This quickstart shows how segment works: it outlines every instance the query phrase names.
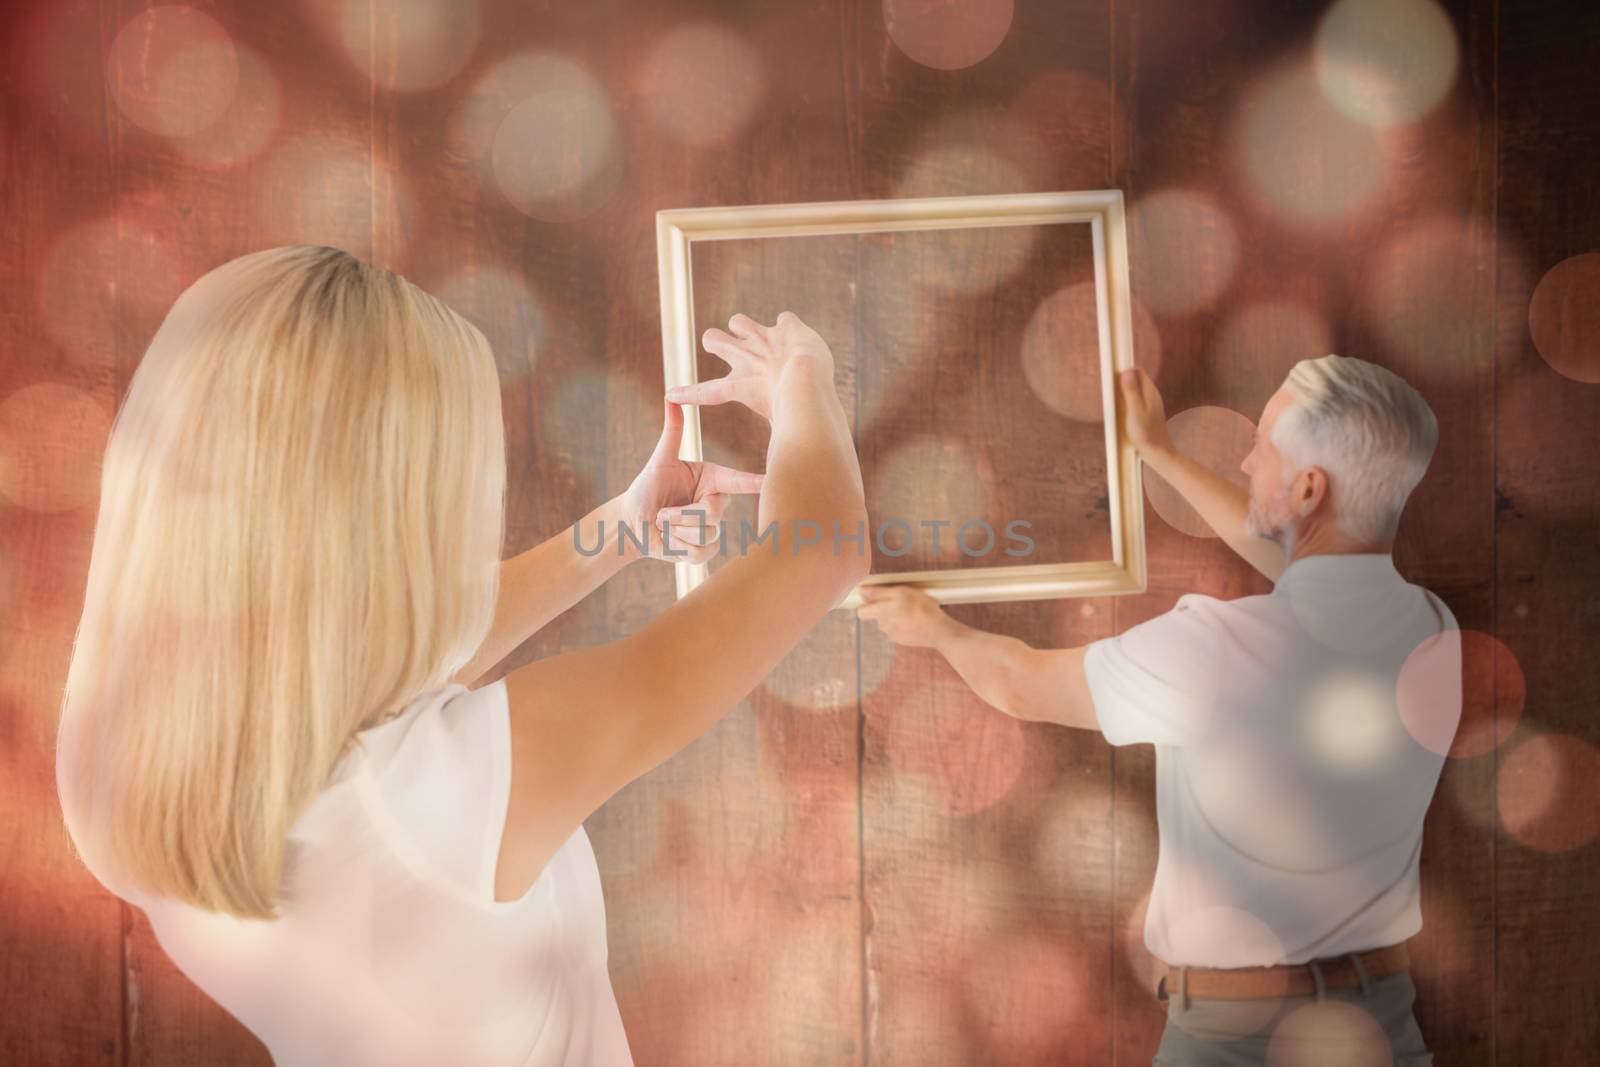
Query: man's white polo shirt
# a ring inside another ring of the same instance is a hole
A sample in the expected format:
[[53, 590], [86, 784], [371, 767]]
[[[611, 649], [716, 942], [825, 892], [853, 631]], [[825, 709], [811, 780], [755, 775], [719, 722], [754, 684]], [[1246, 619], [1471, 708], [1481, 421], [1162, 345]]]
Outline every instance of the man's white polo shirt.
[[1423, 821], [1461, 712], [1460, 638], [1455, 618], [1439, 597], [1401, 578], [1388, 554], [1322, 554], [1296, 559], [1283, 571], [1272, 594], [1228, 600], [1185, 594], [1170, 612], [1090, 645], [1083, 661], [1100, 728], [1110, 745], [1155, 744], [1159, 858], [1145, 925], [1145, 945], [1159, 958], [1176, 965], [1241, 967], [1299, 962], [1402, 942], [1422, 928], [1418, 871]]

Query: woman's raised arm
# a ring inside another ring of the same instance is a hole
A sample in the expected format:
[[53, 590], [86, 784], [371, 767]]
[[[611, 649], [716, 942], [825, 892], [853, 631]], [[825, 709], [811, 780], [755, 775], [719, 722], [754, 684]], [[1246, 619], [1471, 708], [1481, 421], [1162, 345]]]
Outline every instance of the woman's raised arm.
[[772, 430], [757, 522], [764, 533], [774, 524], [777, 532], [717, 570], [708, 580], [628, 638], [531, 663], [506, 677], [512, 728], [511, 796], [496, 882], [497, 899], [515, 898], [533, 883], [549, 857], [597, 807], [622, 787], [675, 754], [738, 704], [870, 569], [870, 542], [858, 458], [833, 381], [833, 357], [822, 337], [787, 311], [769, 328], [736, 314], [725, 331], [707, 330], [703, 343], [732, 368], [727, 376], [669, 392], [669, 400], [705, 404], [739, 401], [770, 420]]

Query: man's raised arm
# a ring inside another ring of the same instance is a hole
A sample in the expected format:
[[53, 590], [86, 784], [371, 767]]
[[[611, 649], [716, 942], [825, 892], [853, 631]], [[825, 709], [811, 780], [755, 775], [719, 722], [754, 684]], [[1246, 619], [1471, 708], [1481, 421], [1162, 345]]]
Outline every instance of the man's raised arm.
[[1171, 440], [1161, 396], [1150, 376], [1140, 368], [1118, 374], [1118, 408], [1125, 432], [1144, 464], [1163, 477], [1222, 539], [1249, 564], [1275, 582], [1286, 565], [1282, 547], [1274, 541], [1253, 536], [1245, 529], [1250, 499], [1247, 491], [1204, 465], [1180, 452]]

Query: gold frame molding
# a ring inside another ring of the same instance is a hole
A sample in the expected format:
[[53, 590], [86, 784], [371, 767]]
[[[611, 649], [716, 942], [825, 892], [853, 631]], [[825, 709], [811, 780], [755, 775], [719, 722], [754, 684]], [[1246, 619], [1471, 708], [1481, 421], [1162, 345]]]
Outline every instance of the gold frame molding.
[[[1112, 560], [873, 574], [861, 584], [910, 584], [944, 603], [993, 602], [1135, 593], [1146, 589], [1146, 564], [1140, 468], [1135, 450], [1124, 438], [1116, 415], [1115, 372], [1134, 366], [1124, 197], [1119, 189], [1106, 190], [732, 206], [661, 210], [656, 216], [665, 380], [668, 387], [697, 381], [697, 331], [693, 320], [692, 245], [704, 241], [896, 231], [911, 231], [1088, 222], [1092, 229], [1112, 546]], [[703, 457], [699, 409], [687, 405], [680, 459], [699, 460]], [[677, 563], [677, 596], [683, 596], [707, 578], [708, 565]], [[852, 608], [862, 602], [854, 589], [837, 607]]]

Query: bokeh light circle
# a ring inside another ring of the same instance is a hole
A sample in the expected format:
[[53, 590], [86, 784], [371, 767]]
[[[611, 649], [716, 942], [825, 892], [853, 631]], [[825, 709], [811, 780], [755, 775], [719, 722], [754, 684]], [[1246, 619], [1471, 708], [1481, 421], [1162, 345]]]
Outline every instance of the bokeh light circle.
[[[1255, 424], [1241, 413], [1220, 406], [1204, 405], [1186, 409], [1169, 417], [1168, 428], [1174, 445], [1183, 453], [1247, 491], [1250, 481], [1239, 468], [1253, 446]], [[1157, 514], [1174, 529], [1193, 537], [1213, 537], [1218, 536], [1178, 491], [1147, 464], [1142, 475], [1146, 495]]]
[[762, 100], [765, 87], [761, 59], [751, 46], [734, 31], [713, 23], [694, 23], [671, 30], [651, 48], [640, 69], [640, 88], [645, 111], [665, 133], [686, 144], [702, 147], [725, 142], [742, 130], [754, 116]]
[[278, 144], [266, 160], [260, 177], [260, 212], [263, 229], [276, 244], [302, 243], [333, 246], [363, 258], [375, 258], [373, 247], [374, 228], [390, 236], [380, 266], [395, 270], [403, 259], [402, 235], [412, 232], [416, 209], [403, 177], [382, 160], [373, 160], [365, 146], [324, 134], [311, 134]]
[[574, 89], [556, 89], [531, 95], [511, 109], [495, 134], [491, 158], [494, 177], [505, 198], [526, 215], [551, 221], [567, 221], [590, 213], [600, 206], [604, 196], [586, 194], [610, 192], [609, 185], [602, 187], [601, 179], [614, 170], [614, 161], [620, 156], [620, 142], [611, 113], [603, 97]]
[[337, 28], [340, 42], [357, 69], [388, 90], [412, 92], [437, 88], [457, 75], [472, 56], [480, 37], [480, 16], [478, 0], [341, 0]]
[[1390, 235], [1367, 273], [1363, 296], [1365, 311], [1389, 349], [1429, 366], [1444, 369], [1467, 364], [1463, 358], [1470, 340], [1471, 317], [1463, 313], [1462, 302], [1471, 294], [1477, 257], [1472, 230], [1466, 224], [1445, 215], [1421, 220]]
[[1416, 120], [1433, 109], [1453, 85], [1459, 64], [1459, 46], [1449, 16], [1432, 0], [1339, 0], [1323, 14], [1316, 33], [1313, 54], [1317, 80], [1335, 107], [1351, 118], [1372, 126], [1385, 127]]
[[1438, 755], [1448, 755], [1463, 715], [1462, 682], [1461, 673], [1464, 636], [1460, 630], [1448, 629], [1423, 640], [1407, 657], [1398, 675], [1396, 686], [1396, 702], [1404, 727], [1416, 742]]
[[203, 130], [174, 142], [175, 149], [188, 161], [206, 167], [230, 166], [258, 156], [279, 130], [282, 107], [282, 90], [266, 59], [256, 49], [241, 45], [236, 48], [238, 64], [238, 81], [229, 106], [220, 119]]
[[1132, 207], [1132, 239], [1136, 247], [1135, 262], [1142, 265], [1142, 299], [1156, 314], [1182, 314], [1208, 306], [1227, 288], [1235, 274], [1239, 258], [1239, 243], [1232, 223], [1212, 198], [1198, 191], [1172, 187], [1143, 196]]
[[[854, 711], [857, 699], [868, 699], [888, 676], [897, 649], [874, 623], [860, 623], [853, 612], [835, 611], [825, 616], [763, 680], [760, 687], [793, 707], [815, 712]], [[820, 664], [832, 664], [837, 669], [831, 673], [818, 670]], [[861, 645], [858, 659], [856, 638], [858, 630]]]
[[526, 379], [536, 361], [543, 331], [545, 314], [541, 304], [521, 275], [509, 267], [485, 263], [474, 263], [435, 283], [427, 283], [424, 287], [481, 330], [490, 344], [495, 356], [503, 389]]
[[[1037, 191], [1045, 186], [1050, 150], [1026, 122], [996, 109], [971, 109], [943, 118], [921, 136], [911, 159], [895, 184], [896, 198], [944, 197]], [[987, 292], [1026, 266], [1040, 236], [1038, 225], [1014, 225], [925, 230], [909, 236], [916, 240], [888, 242], [885, 270], [899, 270], [898, 254], [909, 254], [921, 269], [905, 272], [920, 285], [941, 292]], [[981, 270], [968, 269], [971, 264], [982, 264]]]
[[113, 416], [102, 403], [84, 391], [62, 383], [44, 382], [23, 386], [0, 399], [0, 498], [15, 506], [39, 513], [63, 513], [93, 504], [99, 497], [101, 463]]
[[1536, 350], [1550, 367], [1567, 378], [1587, 384], [1600, 384], [1600, 251], [1568, 257], [1545, 273], [1535, 288], [1530, 303], [1528, 315], [1530, 332]]
[[903, 53], [921, 65], [941, 70], [956, 70], [972, 66], [991, 55], [1002, 43], [1010, 29], [1014, 12], [1013, 0], [941, 0], [931, 3], [926, 0], [884, 0], [883, 9], [885, 24], [890, 38]]
[[993, 1058], [987, 1062], [1010, 1064], [1062, 1062], [1069, 1052], [1103, 1044], [1109, 1052], [1109, 1032], [1087, 1033], [1084, 1024], [1094, 1017], [1088, 1011], [1079, 955], [1059, 937], [1028, 929], [988, 940], [971, 953], [964, 975], [965, 996], [975, 1015], [984, 1041]]
[[1534, 736], [1511, 750], [1501, 762], [1496, 783], [1497, 806], [1502, 829], [1524, 846], [1542, 852], [1565, 852], [1584, 847], [1600, 835], [1600, 748], [1571, 734], [1547, 733]]
[[1277, 1024], [1268, 1045], [1266, 1062], [1269, 1067], [1390, 1067], [1395, 1062], [1391, 1044], [1382, 1027], [1372, 1015], [1356, 1003], [1329, 999], [1294, 1009]]
[[1248, 959], [1265, 961], [1272, 960], [1281, 961], [1285, 956], [1285, 949], [1280, 939], [1266, 922], [1247, 910], [1225, 905], [1203, 905], [1191, 909], [1178, 916], [1168, 916], [1173, 944], [1185, 958]]
[[1306, 693], [1304, 712], [1307, 745], [1321, 768], [1342, 775], [1374, 774], [1399, 754], [1406, 734], [1394, 688], [1373, 674], [1352, 670], [1332, 673], [1317, 680]]
[[163, 317], [184, 288], [182, 264], [171, 242], [153, 222], [142, 217], [138, 205], [126, 205], [120, 212], [79, 223], [57, 238], [46, 255], [36, 281], [36, 305], [41, 327], [69, 362], [83, 366], [110, 367], [115, 360], [118, 329]]
[[1479, 630], [1459, 630], [1425, 639], [1408, 657], [1397, 680], [1397, 699], [1405, 725], [1417, 742], [1433, 752], [1455, 759], [1473, 758], [1491, 751], [1504, 743], [1519, 723], [1525, 705], [1526, 681], [1517, 657], [1503, 641]]
[[[958, 565], [965, 559], [954, 537], [960, 525], [970, 519], [984, 518], [989, 514], [985, 487], [992, 483], [992, 472], [980, 456], [959, 442], [925, 435], [904, 440], [885, 456], [868, 484], [871, 521], [868, 529], [875, 539], [873, 547], [876, 557], [918, 562], [918, 566]], [[934, 528], [920, 525], [944, 520], [951, 525], [938, 528], [938, 552], [934, 552], [933, 540]], [[910, 544], [906, 542], [906, 525], [910, 527]], [[877, 534], [882, 533], [882, 546], [876, 543]]]
[[[997, 111], [975, 110], [942, 120], [921, 138], [914, 156], [894, 188], [895, 197], [960, 197], [1034, 190], [1041, 186], [1046, 150], [1026, 123]], [[923, 230], [908, 235], [891, 234], [886, 247], [885, 270], [902, 270], [920, 286], [943, 293], [986, 293], [1024, 268], [1038, 241], [1038, 226], [978, 226], [959, 229]], [[911, 261], [921, 269], [908, 270]]]
[[191, 7], [173, 5], [150, 8], [130, 19], [119, 32], [106, 58], [106, 82], [121, 115], [144, 130], [166, 137], [184, 138], [214, 125], [230, 107], [238, 82], [239, 60], [231, 37], [214, 18]]
[[1257, 403], [1263, 406], [1282, 380], [1262, 381], [1262, 365], [1287, 368], [1301, 359], [1318, 358], [1334, 351], [1334, 337], [1326, 318], [1295, 299], [1266, 299], [1253, 302], [1228, 315], [1214, 336], [1209, 353], [1209, 371], [1227, 399], [1236, 403]]
[[1344, 222], [1368, 204], [1381, 187], [1384, 175], [1383, 148], [1372, 128], [1349, 118], [1329, 103], [1309, 69], [1295, 65], [1271, 75], [1248, 92], [1239, 112], [1234, 133], [1236, 161], [1249, 186], [1286, 222], [1319, 227]]
[[[1099, 365], [1097, 289], [1093, 280], [1066, 285], [1043, 299], [1030, 317], [1022, 339], [1021, 354], [1024, 376], [1030, 388], [1051, 410], [1073, 420], [1102, 423], [1104, 415], [1099, 376], [1080, 373], [1085, 365]], [[1132, 300], [1133, 348], [1136, 363], [1155, 377], [1161, 366], [1161, 344], [1159, 330], [1141, 300]]]

